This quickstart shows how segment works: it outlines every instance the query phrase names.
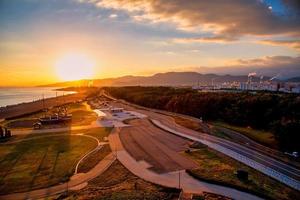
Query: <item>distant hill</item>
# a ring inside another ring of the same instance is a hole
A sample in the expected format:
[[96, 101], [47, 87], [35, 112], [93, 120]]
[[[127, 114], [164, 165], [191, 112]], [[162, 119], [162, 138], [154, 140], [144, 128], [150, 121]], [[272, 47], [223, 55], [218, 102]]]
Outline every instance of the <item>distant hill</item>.
[[[83, 86], [88, 86], [90, 83], [94, 86], [131, 86], [135, 85], [148, 86], [190, 86], [200, 84], [211, 84], [212, 82], [216, 83], [231, 82], [235, 81], [239, 82], [243, 82], [247, 81], [248, 77], [247, 75], [241, 76], [224, 75], [208, 74], [202, 74], [195, 72], [168, 72], [166, 73], [160, 73], [150, 76], [126, 76], [114, 78], [87, 80], [64, 82], [46, 85], [42, 85], [42, 87], [60, 87]], [[252, 81], [260, 81], [259, 77], [253, 77]], [[264, 77], [263, 80], [269, 80], [271, 77]]]
[[300, 77], [295, 77], [287, 79], [284, 81], [289, 82], [300, 82]]

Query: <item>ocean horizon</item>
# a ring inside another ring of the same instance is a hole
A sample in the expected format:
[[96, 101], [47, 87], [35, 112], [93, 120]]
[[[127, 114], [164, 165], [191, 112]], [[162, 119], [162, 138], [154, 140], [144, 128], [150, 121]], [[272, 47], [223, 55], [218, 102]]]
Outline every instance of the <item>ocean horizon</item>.
[[45, 98], [50, 98], [52, 97], [66, 95], [75, 93], [76, 92], [68, 91], [57, 91], [58, 87], [4, 87], [0, 88], [0, 107], [3, 107], [11, 105], [15, 105], [17, 104], [31, 102], [39, 100]]

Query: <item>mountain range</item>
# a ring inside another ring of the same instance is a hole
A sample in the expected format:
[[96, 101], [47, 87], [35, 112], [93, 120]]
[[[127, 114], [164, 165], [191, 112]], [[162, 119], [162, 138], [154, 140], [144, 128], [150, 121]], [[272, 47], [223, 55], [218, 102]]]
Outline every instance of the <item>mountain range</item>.
[[[72, 81], [56, 83], [54, 84], [42, 85], [42, 87], [62, 87], [85, 86], [91, 85], [96, 86], [132, 86], [136, 85], [147, 86], [191, 86], [199, 84], [212, 84], [212, 82], [216, 83], [231, 82], [245, 82], [249, 79], [247, 75], [236, 76], [230, 75], [203, 74], [195, 72], [169, 72], [165, 73], [158, 73], [151, 76], [126, 76], [115, 78], [98, 79], [86, 80]], [[260, 77], [253, 76], [252, 79], [255, 82], [260, 81]], [[270, 80], [270, 77], [263, 77], [262, 80], [267, 81], [265, 80]], [[299, 76], [290, 80], [299, 80]], [[274, 79], [278, 81], [280, 80]]]

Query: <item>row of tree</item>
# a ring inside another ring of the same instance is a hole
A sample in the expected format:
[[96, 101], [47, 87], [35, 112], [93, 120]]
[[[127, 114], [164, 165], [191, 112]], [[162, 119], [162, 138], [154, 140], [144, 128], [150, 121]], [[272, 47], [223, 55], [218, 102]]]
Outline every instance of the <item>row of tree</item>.
[[152, 108], [162, 109], [173, 112], [190, 115], [196, 117], [201, 117], [205, 120], [220, 120], [234, 125], [245, 126], [249, 126], [258, 129], [262, 129], [270, 131], [275, 135], [282, 149], [285, 150], [300, 151], [299, 141], [300, 137], [300, 95], [259, 92], [255, 93], [247, 92], [200, 92], [190, 89], [179, 89], [168, 87], [142, 87], [136, 86], [134, 87], [115, 87], [105, 88], [111, 95], [133, 103]]

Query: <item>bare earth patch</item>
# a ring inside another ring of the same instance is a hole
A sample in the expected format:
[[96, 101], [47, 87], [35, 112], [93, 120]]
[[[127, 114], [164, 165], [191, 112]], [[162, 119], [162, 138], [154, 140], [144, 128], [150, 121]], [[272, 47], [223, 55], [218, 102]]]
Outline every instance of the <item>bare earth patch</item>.
[[177, 189], [173, 189], [167, 188], [150, 183], [143, 180], [137, 177], [127, 170], [119, 161], [115, 161], [109, 169], [99, 176], [91, 181], [89, 183], [87, 187], [79, 191], [73, 191], [68, 194], [58, 196], [53, 199], [87, 199], [110, 200], [132, 199], [137, 200], [155, 200], [159, 199], [165, 200], [178, 199], [179, 192]]

